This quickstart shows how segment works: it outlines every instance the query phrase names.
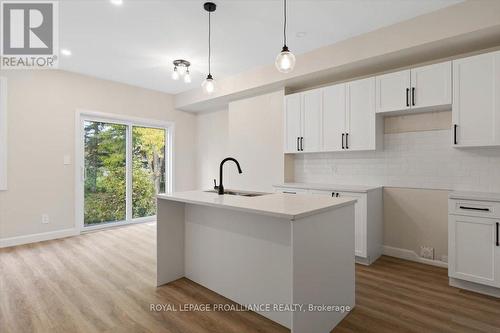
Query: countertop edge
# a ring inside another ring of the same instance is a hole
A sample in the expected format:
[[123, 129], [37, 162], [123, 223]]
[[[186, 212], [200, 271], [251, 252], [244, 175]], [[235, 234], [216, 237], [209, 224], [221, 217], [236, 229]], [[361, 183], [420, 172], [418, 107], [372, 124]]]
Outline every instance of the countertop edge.
[[296, 188], [300, 189], [323, 190], [335, 190], [343, 192], [362, 193], [366, 193], [383, 188], [383, 185], [377, 186], [364, 186], [367, 188], [361, 189], [356, 189], [357, 185], [351, 185], [329, 184], [324, 185], [320, 184], [298, 183], [282, 183], [280, 184], [273, 184], [272, 186], [275, 188]]
[[213, 203], [206, 202], [175, 197], [162, 195], [161, 194], [156, 196], [157, 199], [168, 200], [183, 203], [189, 204], [193, 204], [210, 207], [227, 209], [232, 210], [244, 212], [252, 213], [285, 219], [292, 221], [298, 220], [309, 216], [324, 212], [330, 210], [339, 208], [353, 204], [358, 200], [354, 199], [340, 203], [330, 206], [320, 208], [303, 213], [299, 214], [286, 214], [282, 213], [270, 212], [265, 210], [245, 208], [246, 207], [239, 207], [228, 205]]
[[449, 195], [448, 196], [449, 199], [466, 200], [481, 201], [496, 202], [500, 202], [500, 193], [485, 192], [463, 191], [450, 191]]

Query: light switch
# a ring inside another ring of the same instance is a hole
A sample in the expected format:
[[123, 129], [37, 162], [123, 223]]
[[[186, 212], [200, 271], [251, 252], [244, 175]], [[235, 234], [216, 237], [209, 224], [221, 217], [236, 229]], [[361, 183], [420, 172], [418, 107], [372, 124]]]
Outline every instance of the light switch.
[[64, 155], [64, 159], [63, 161], [64, 165], [71, 165], [71, 156], [69, 155]]

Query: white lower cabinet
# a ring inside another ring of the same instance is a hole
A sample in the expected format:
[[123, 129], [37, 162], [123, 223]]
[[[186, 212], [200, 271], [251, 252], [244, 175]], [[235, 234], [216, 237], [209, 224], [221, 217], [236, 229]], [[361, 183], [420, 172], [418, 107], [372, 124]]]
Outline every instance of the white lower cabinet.
[[448, 230], [449, 236], [449, 278], [458, 279], [458, 283], [465, 281], [474, 283], [466, 286], [465, 288], [500, 296], [500, 289], [498, 289], [498, 295], [490, 290], [481, 290], [481, 288], [474, 288], [475, 284], [492, 287], [500, 288], [500, 216], [499, 205], [491, 202], [459, 199], [449, 199], [449, 206]]
[[382, 188], [376, 188], [372, 190], [364, 192], [353, 192], [308, 188], [290, 188], [280, 187], [275, 190], [283, 193], [298, 194], [325, 195], [335, 197], [347, 197], [356, 199], [355, 210], [355, 248], [356, 262], [363, 264], [369, 265], [375, 261], [382, 254], [383, 230], [383, 207]]

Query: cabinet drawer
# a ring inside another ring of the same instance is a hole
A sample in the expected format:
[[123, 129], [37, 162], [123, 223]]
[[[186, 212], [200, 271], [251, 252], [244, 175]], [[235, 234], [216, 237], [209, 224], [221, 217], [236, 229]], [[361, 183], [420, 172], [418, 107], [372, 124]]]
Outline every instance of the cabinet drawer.
[[449, 202], [449, 214], [472, 216], [484, 217], [495, 218], [500, 218], [500, 203], [496, 202], [466, 200], [450, 199]]

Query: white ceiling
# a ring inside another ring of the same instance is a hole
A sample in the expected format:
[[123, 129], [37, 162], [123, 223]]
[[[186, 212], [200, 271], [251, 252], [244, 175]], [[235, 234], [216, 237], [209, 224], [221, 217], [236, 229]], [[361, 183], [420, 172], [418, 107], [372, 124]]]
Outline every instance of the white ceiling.
[[[123, 0], [123, 5], [115, 6], [108, 0], [62, 0], [60, 4], [60, 47], [72, 50], [71, 57], [61, 56], [60, 68], [75, 72], [171, 93], [179, 93], [199, 86], [207, 72], [207, 13], [201, 8], [205, 1], [191, 0], [175, 1], [161, 0]], [[289, 0], [288, 5], [288, 46], [293, 53], [299, 54], [451, 5], [462, 1], [455, 0]], [[220, 0], [214, 2], [219, 6], [212, 17], [212, 72], [216, 80], [258, 66], [272, 64], [276, 55], [282, 47], [282, 0], [245, 1]], [[179, 58], [188, 60], [192, 63], [191, 67], [193, 82], [189, 84], [171, 79], [172, 61]]]

